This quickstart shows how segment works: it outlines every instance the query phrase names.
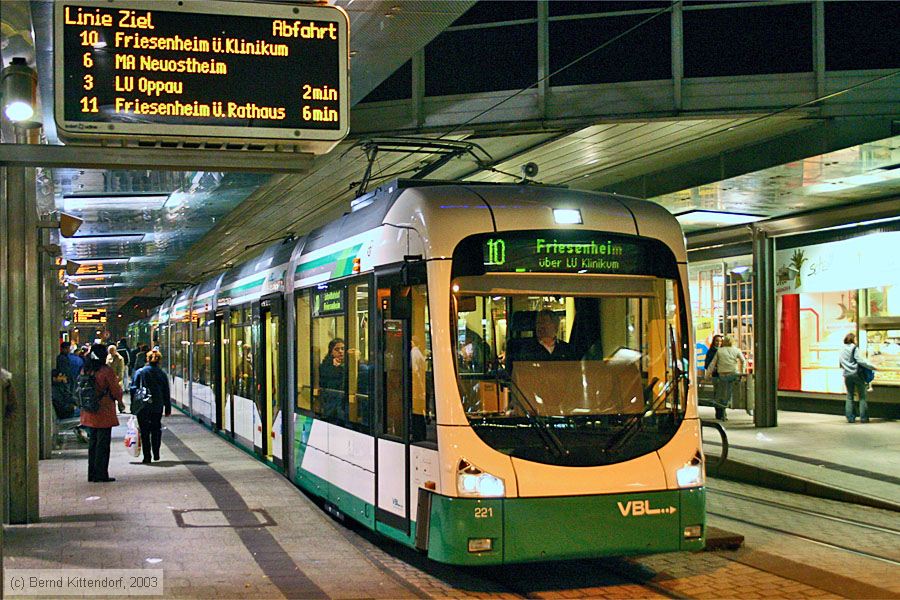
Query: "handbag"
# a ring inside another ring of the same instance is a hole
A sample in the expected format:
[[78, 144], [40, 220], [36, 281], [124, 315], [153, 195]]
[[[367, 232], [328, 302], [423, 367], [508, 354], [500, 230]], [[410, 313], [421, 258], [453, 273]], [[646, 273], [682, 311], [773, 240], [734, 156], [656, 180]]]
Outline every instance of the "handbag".
[[[875, 376], [874, 370], [864, 366], [858, 362], [857, 358], [857, 374], [860, 379], [866, 384], [870, 383], [874, 380]], [[854, 359], [856, 356], [857, 348], [854, 348]]]
[[131, 403], [130, 410], [131, 414], [136, 415], [140, 413], [144, 408], [152, 404], [152, 397], [148, 389], [144, 386], [143, 377], [141, 376], [135, 381], [135, 385], [132, 386], [130, 390]]

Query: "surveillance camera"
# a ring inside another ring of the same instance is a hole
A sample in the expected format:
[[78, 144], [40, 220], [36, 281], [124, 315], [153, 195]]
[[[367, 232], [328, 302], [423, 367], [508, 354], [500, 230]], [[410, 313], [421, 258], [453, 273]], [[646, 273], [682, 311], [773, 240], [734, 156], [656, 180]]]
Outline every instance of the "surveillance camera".
[[83, 220], [75, 216], [64, 213], [60, 213], [60, 234], [64, 237], [73, 237], [78, 230], [83, 222]]
[[539, 171], [539, 167], [537, 163], [533, 162], [529, 162], [522, 165], [521, 170], [522, 174], [524, 178], [533, 178], [537, 175]]
[[71, 260], [66, 260], [65, 270], [67, 275], [72, 276], [76, 275], [80, 267], [80, 264], [76, 262]]

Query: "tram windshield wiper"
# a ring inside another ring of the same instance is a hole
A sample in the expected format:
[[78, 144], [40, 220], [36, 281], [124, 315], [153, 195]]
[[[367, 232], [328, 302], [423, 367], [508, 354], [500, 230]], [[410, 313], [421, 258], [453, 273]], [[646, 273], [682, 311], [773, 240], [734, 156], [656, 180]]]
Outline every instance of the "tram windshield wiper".
[[[556, 455], [560, 457], [568, 454], [568, 450], [566, 450], [562, 443], [546, 421], [542, 418], [537, 410], [514, 379], [510, 378], [508, 382], [513, 389], [512, 401], [520, 406], [530, 424], [537, 432], [542, 439], [546, 447]], [[500, 380], [498, 377], [497, 381], [499, 386]]]
[[[674, 394], [675, 401], [672, 407], [672, 412], [675, 413], [680, 403], [680, 388], [683, 382], [688, 381], [687, 372], [679, 368], [679, 359], [677, 355], [677, 347], [672, 326], [670, 325], [669, 330], [671, 342], [672, 376], [667, 381], [645, 411], [630, 416], [619, 433], [611, 439], [605, 450], [609, 452], [617, 450], [626, 443], [641, 429], [646, 418], [656, 414], [658, 408], [666, 403], [670, 396]], [[650, 383], [649, 390], [655, 385], [656, 380]]]

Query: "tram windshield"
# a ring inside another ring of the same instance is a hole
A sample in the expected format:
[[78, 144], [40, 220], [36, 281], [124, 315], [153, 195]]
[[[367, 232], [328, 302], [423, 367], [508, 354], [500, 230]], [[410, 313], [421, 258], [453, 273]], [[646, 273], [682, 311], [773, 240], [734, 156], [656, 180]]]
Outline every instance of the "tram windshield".
[[514, 457], [550, 464], [589, 466], [620, 462], [661, 448], [674, 434], [684, 415], [687, 399], [686, 324], [679, 285], [676, 279], [646, 275], [536, 274], [489, 274], [455, 277], [453, 291], [457, 379], [465, 411], [473, 430], [491, 447]]

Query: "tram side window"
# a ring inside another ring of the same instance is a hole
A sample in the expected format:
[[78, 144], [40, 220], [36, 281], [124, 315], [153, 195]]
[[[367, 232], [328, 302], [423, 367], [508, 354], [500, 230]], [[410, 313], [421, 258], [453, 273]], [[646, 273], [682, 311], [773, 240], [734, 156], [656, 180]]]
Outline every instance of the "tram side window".
[[310, 292], [306, 290], [296, 296], [296, 349], [297, 353], [296, 360], [296, 408], [303, 410], [312, 410], [312, 387], [310, 366], [311, 358], [310, 347]]
[[345, 351], [349, 389], [349, 421], [359, 425], [365, 430], [369, 429], [371, 409], [370, 396], [374, 383], [374, 374], [370, 359], [368, 342], [369, 338], [369, 284], [351, 284], [347, 289], [350, 311]]
[[181, 323], [173, 323], [172, 328], [172, 350], [170, 358], [169, 375], [172, 377], [181, 376], [180, 366], [182, 362], [183, 344], [182, 346], [183, 333]]
[[192, 321], [194, 342], [193, 346], [194, 352], [194, 357], [192, 378], [194, 382], [204, 385], [209, 385], [209, 367], [210, 363], [209, 348], [207, 341], [207, 327], [203, 318], [198, 318]]
[[[332, 290], [317, 292], [319, 301], [314, 303], [312, 327], [312, 341], [313, 359], [315, 364], [313, 394], [313, 409], [316, 415], [330, 421], [346, 421], [348, 412], [346, 381], [346, 342], [344, 338], [345, 318], [343, 311], [344, 301], [340, 302], [341, 309], [333, 310], [328, 302], [323, 307], [321, 299]], [[334, 290], [341, 294], [344, 290]]]
[[253, 399], [255, 380], [252, 339], [250, 320], [250, 308], [245, 308], [232, 312], [231, 342], [232, 346], [232, 378], [234, 389], [234, 395], [249, 399]]

